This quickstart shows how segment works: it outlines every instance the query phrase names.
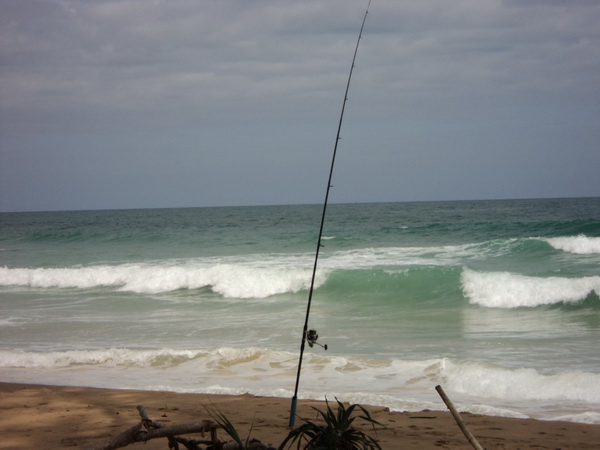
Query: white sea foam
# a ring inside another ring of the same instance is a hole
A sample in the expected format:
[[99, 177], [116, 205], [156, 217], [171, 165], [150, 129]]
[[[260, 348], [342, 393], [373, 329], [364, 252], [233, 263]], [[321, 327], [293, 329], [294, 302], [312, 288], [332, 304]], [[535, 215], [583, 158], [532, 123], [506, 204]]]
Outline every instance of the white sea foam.
[[570, 278], [550, 277], [546, 278], [526, 276], [507, 272], [477, 272], [465, 269], [462, 274], [462, 290], [471, 303], [487, 307], [502, 308], [531, 307], [553, 304], [561, 302], [575, 302], [583, 300], [592, 292], [600, 293], [600, 276], [576, 278]]
[[[184, 289], [197, 289], [209, 287], [216, 293], [229, 298], [263, 298], [284, 293], [295, 293], [309, 288], [313, 254], [269, 254], [239, 256], [228, 258], [214, 258], [182, 260], [170, 260], [132, 264], [55, 268], [16, 268], [0, 267], [0, 286], [20, 286], [36, 288], [72, 288], [87, 289], [104, 287], [139, 293], [161, 293]], [[376, 267], [402, 267], [418, 265], [452, 265], [464, 258], [476, 258], [481, 249], [476, 245], [437, 247], [411, 247], [371, 248], [339, 251], [323, 255], [320, 261], [320, 270], [317, 274], [316, 287], [321, 286], [333, 270], [352, 270]]]
[[401, 267], [421, 265], [426, 266], [445, 266], [454, 265], [465, 259], [472, 259], [481, 258], [484, 250], [481, 244], [466, 244], [460, 245], [425, 247], [395, 247], [367, 248], [334, 252], [330, 255], [325, 255], [321, 263], [323, 267], [334, 269], [360, 269], [376, 267]]
[[[310, 271], [306, 269], [267, 267], [260, 267], [238, 264], [217, 264], [210, 266], [190, 263], [178, 265], [158, 265], [148, 264], [109, 266], [98, 266], [78, 268], [42, 268], [34, 269], [20, 268], [10, 269], [5, 267], [0, 269], [0, 285], [9, 286], [23, 286], [37, 288], [74, 288], [85, 289], [105, 287], [113, 287], [123, 291], [129, 291], [139, 293], [159, 293], [185, 289], [198, 289], [209, 286], [215, 292], [230, 298], [262, 298], [288, 292], [296, 292], [308, 288], [310, 281]], [[315, 280], [317, 287], [325, 281], [327, 273], [322, 271]]]
[[588, 373], [580, 371], [573, 371], [556, 374], [544, 375], [533, 369], [509, 369], [494, 365], [469, 362], [455, 363], [448, 361], [445, 364], [444, 374], [449, 388], [456, 392], [478, 397], [490, 397], [510, 401], [562, 401], [600, 403], [600, 374]]
[[582, 234], [583, 235], [568, 237], [560, 237], [543, 239], [556, 249], [577, 254], [600, 254], [600, 237], [588, 237]]
[[[304, 397], [309, 391], [314, 396], [333, 395], [362, 403], [383, 405], [396, 409], [408, 408], [409, 403], [416, 410], [432, 406], [430, 392], [437, 383], [472, 405], [472, 410], [496, 408], [498, 415], [501, 408], [492, 404], [491, 399], [502, 404], [516, 405], [525, 401], [575, 405], [600, 405], [600, 374], [578, 371], [550, 374], [543, 374], [533, 369], [513, 369], [471, 361], [458, 361], [446, 359], [418, 360], [382, 359], [334, 356], [312, 353], [307, 355], [303, 367]], [[4, 375], [17, 372], [5, 372], [6, 369], [25, 369], [20, 375], [29, 377], [41, 374], [51, 380], [53, 372], [60, 376], [80, 377], [87, 382], [96, 374], [102, 378], [116, 371], [114, 377], [132, 387], [149, 388], [145, 380], [166, 381], [159, 386], [172, 390], [193, 390], [197, 392], [216, 392], [216, 388], [250, 392], [261, 395], [277, 395], [291, 387], [297, 363], [297, 353], [253, 347], [243, 348], [224, 347], [212, 350], [136, 349], [113, 348], [104, 350], [49, 352], [0, 351], [0, 373]], [[514, 408], [506, 408], [506, 415], [516, 414]], [[195, 380], [202, 380], [202, 386], [198, 386]], [[142, 373], [144, 380], [137, 380]]]
[[[188, 290], [209, 288], [226, 298], [262, 298], [285, 293], [295, 293], [309, 288], [314, 255], [307, 253], [293, 254], [256, 254], [217, 258], [196, 258], [184, 260], [169, 260], [113, 265], [103, 265], [54, 268], [16, 268], [0, 267], [0, 286], [20, 286], [36, 288], [76, 288], [80, 289], [113, 288], [117, 290], [149, 294], [169, 292], [184, 289]], [[323, 285], [333, 270], [361, 270], [375, 268], [387, 270], [402, 270], [409, 267], [422, 266], [458, 266], [469, 262], [509, 253], [517, 240], [510, 239], [472, 244], [424, 247], [393, 247], [365, 248], [321, 253], [315, 287]], [[531, 286], [534, 279], [507, 274], [496, 274], [490, 275], [465, 272], [463, 279], [463, 287], [474, 303], [499, 307], [529, 306], [560, 301], [574, 301], [583, 298], [576, 288], [585, 290], [584, 296], [596, 287], [586, 287], [590, 279], [571, 280], [561, 279], [544, 279]], [[600, 238], [578, 238], [565, 238], [573, 246], [577, 245], [589, 252], [600, 242]], [[565, 295], [560, 299], [534, 291], [545, 286], [556, 295]], [[510, 293], [520, 294], [519, 298], [512, 298]], [[596, 282], [591, 277], [591, 285], [596, 286]], [[494, 293], [493, 287], [502, 287]], [[508, 286], [511, 292], [505, 292]]]
[[570, 414], [555, 416], [546, 419], [544, 420], [561, 421], [565, 421], [582, 423], [593, 424], [600, 424], [600, 412], [594, 411], [585, 411], [587, 412]]
[[9, 316], [10, 317], [0, 318], [0, 327], [10, 327], [17, 326], [25, 322], [25, 319], [21, 317], [17, 317]]
[[116, 348], [101, 350], [84, 350], [36, 352], [0, 350], [0, 367], [11, 368], [64, 368], [76, 366], [123, 366], [127, 367], [142, 366], [176, 365], [196, 357], [203, 352], [197, 351], [164, 349], [154, 350], [137, 350]]

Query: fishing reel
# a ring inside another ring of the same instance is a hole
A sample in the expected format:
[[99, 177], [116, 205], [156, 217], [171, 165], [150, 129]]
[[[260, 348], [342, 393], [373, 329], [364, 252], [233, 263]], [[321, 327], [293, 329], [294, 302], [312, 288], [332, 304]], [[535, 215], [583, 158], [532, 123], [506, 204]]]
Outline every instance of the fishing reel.
[[323, 345], [317, 342], [319, 336], [318, 335], [316, 330], [312, 329], [306, 332], [305, 338], [311, 348], [316, 344], [317, 345], [321, 347], [326, 351], [329, 347], [325, 344]]

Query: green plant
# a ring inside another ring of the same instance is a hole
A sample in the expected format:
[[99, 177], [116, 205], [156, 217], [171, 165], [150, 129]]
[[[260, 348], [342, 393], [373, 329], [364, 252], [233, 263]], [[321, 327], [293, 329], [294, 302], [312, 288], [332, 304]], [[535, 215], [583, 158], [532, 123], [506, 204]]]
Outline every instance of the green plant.
[[[275, 450], [275, 448], [268, 444], [264, 444], [258, 440], [250, 437], [254, 426], [254, 421], [252, 424], [246, 439], [242, 440], [234, 425], [231, 422], [222, 412], [217, 409], [213, 410], [207, 408], [207, 410], [217, 424], [230, 436], [237, 446], [238, 450]], [[213, 441], [213, 445], [206, 448], [217, 450], [225, 448], [236, 448], [231, 446], [231, 443], [226, 443], [217, 440], [217, 442]]]
[[[296, 449], [317, 450], [382, 450], [377, 440], [352, 426], [355, 419], [359, 418], [369, 423], [373, 426], [377, 425], [384, 426], [373, 419], [367, 410], [360, 405], [353, 404], [346, 408], [336, 397], [337, 411], [334, 412], [326, 399], [327, 408], [325, 412], [313, 407], [320, 415], [325, 423], [319, 424], [303, 419], [305, 423], [290, 432], [278, 449], [283, 450], [289, 442], [289, 448], [297, 441]], [[356, 408], [360, 409], [364, 415], [352, 416]]]
[[252, 428], [247, 438], [243, 441], [239, 435], [236, 429], [229, 419], [220, 411], [217, 410], [215, 411], [208, 410], [209, 413], [218, 424], [238, 445], [240, 450], [246, 450], [250, 441], [250, 435]]

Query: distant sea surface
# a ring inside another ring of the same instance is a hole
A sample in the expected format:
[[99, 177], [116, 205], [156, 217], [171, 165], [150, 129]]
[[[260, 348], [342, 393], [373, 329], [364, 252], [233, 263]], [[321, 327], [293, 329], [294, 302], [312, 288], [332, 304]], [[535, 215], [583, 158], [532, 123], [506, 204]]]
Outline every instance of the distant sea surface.
[[[439, 383], [461, 410], [496, 415], [600, 423], [600, 198], [359, 204], [329, 205], [309, 324], [328, 348], [306, 347], [299, 393], [299, 398], [336, 398], [366, 405], [383, 405], [395, 410], [446, 409], [434, 388]], [[188, 392], [292, 396], [321, 213], [321, 205], [20, 213], [0, 213], [0, 381]]]

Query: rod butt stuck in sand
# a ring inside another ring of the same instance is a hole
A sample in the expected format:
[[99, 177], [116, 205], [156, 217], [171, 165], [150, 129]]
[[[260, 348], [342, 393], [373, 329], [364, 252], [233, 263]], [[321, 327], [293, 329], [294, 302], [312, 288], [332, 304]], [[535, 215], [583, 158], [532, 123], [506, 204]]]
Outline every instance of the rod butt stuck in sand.
[[[346, 103], [348, 99], [348, 93], [353, 71], [360, 42], [371, 2], [371, 0], [369, 0], [362, 22], [353, 57], [345, 91], [337, 132], [329, 174], [323, 207], [317, 244], [307, 305], [304, 325], [302, 335], [295, 387], [294, 394], [292, 398], [289, 422], [289, 426], [293, 427], [295, 423], [297, 400], [302, 363], [303, 356], [307, 339], [310, 345], [312, 347], [317, 338], [311, 339], [310, 337], [314, 335], [309, 332], [308, 327], [309, 317], [313, 294], [319, 254], [322, 244], [321, 244], [326, 214], [334, 167], [344, 114]], [[326, 351], [328, 346], [322, 346]]]
[[435, 388], [438, 393], [450, 411], [462, 432], [475, 450], [485, 450], [479, 443], [477, 440], [468, 429], [461, 417], [459, 413], [454, 406], [451, 400], [447, 396], [443, 389], [439, 384]]

